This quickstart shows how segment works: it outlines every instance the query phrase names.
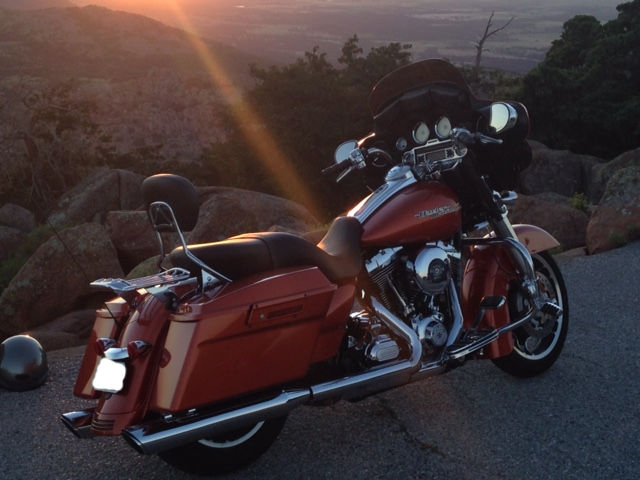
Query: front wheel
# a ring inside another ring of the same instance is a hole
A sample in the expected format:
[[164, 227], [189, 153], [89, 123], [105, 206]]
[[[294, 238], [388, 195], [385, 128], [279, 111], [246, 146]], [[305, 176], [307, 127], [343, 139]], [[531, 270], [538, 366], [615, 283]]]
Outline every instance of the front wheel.
[[181, 470], [189, 473], [201, 475], [213, 475], [231, 472], [242, 468], [255, 460], [270, 447], [284, 426], [287, 415], [273, 419], [262, 421], [250, 426], [178, 447], [159, 453], [159, 455], [164, 461]]
[[[511, 354], [493, 360], [494, 364], [504, 371], [518, 377], [529, 377], [537, 375], [547, 370], [556, 360], [562, 350], [568, 330], [569, 308], [565, 284], [559, 269], [553, 257], [545, 252], [532, 255], [535, 272], [540, 290], [542, 294], [562, 308], [562, 314], [556, 319], [539, 312], [531, 321], [513, 331], [514, 348]], [[509, 298], [509, 306], [511, 318], [520, 318], [529, 308], [529, 303], [522, 293], [514, 289]]]

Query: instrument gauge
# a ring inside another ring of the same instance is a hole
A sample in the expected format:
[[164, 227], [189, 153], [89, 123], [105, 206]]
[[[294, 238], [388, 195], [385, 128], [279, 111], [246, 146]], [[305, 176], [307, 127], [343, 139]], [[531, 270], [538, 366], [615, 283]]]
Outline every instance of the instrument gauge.
[[395, 146], [398, 151], [402, 152], [406, 150], [408, 146], [408, 144], [407, 140], [403, 137], [399, 137], [396, 141]]
[[421, 145], [427, 142], [429, 138], [430, 134], [430, 130], [425, 122], [418, 122], [414, 128], [412, 133], [413, 139], [417, 144]]
[[448, 117], [444, 116], [437, 121], [435, 128], [435, 132], [438, 138], [441, 139], [449, 138], [451, 133], [452, 127], [451, 123]]

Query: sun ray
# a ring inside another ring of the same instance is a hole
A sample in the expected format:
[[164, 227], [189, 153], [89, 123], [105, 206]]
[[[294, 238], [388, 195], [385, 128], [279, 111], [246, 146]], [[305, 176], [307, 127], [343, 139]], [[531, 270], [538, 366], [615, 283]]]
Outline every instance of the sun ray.
[[315, 204], [304, 183], [293, 167], [273, 136], [268, 132], [259, 116], [247, 102], [242, 100], [242, 93], [227, 74], [195, 27], [176, 0], [171, 0], [167, 2], [182, 28], [187, 33], [189, 41], [202, 62], [210, 77], [231, 108], [233, 119], [245, 138], [248, 144], [258, 157], [286, 195], [304, 205], [317, 217], [320, 211]]

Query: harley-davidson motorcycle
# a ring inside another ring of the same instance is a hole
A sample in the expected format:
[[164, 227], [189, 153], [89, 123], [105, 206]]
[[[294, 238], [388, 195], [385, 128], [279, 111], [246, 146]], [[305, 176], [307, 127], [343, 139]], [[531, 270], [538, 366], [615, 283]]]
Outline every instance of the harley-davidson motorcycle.
[[[66, 426], [79, 437], [120, 435], [140, 453], [157, 453], [168, 463], [186, 471], [205, 474], [234, 470], [254, 460], [274, 442], [292, 408], [305, 404], [322, 405], [341, 399], [355, 400], [453, 369], [472, 359], [490, 359], [498, 368], [522, 378], [542, 373], [554, 363], [563, 348], [568, 326], [567, 294], [560, 271], [549, 251], [560, 244], [547, 232], [532, 225], [511, 225], [507, 213], [519, 172], [532, 158], [525, 138], [530, 130], [527, 110], [518, 102], [491, 102], [474, 97], [457, 69], [442, 60], [427, 60], [402, 67], [379, 80], [370, 97], [375, 131], [361, 140], [345, 142], [336, 151], [336, 162], [323, 173], [340, 173], [338, 180], [361, 168], [387, 172], [381, 185], [345, 215], [337, 218], [317, 245], [301, 236], [280, 232], [248, 233], [213, 243], [188, 245], [182, 232], [192, 230], [198, 218], [198, 193], [192, 184], [182, 177], [167, 174], [151, 176], [142, 183], [143, 198], [163, 256], [172, 266], [144, 279], [100, 279], [91, 284], [116, 295], [99, 309], [73, 392], [79, 397], [97, 400], [96, 407], [61, 415]], [[176, 233], [180, 246], [165, 254], [166, 232]]]

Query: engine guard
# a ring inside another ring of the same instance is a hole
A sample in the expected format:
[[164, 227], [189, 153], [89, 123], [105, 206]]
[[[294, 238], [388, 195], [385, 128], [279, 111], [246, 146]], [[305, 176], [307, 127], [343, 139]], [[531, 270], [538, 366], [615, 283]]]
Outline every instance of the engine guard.
[[[518, 278], [516, 265], [507, 249], [497, 243], [489, 245], [478, 245], [472, 249], [465, 269], [462, 290], [462, 300], [463, 315], [465, 319], [464, 328], [470, 328], [479, 311], [479, 306], [483, 298], [487, 296], [501, 296], [508, 298], [510, 288]], [[537, 253], [559, 247], [559, 243], [553, 236], [541, 228], [532, 225], [521, 224], [512, 226], [519, 240], [531, 254]], [[500, 329], [510, 324], [512, 320], [510, 316], [508, 306], [495, 310], [487, 311], [480, 328], [489, 329]], [[512, 335], [505, 334], [485, 348], [483, 352], [483, 358], [497, 358], [510, 354], [513, 348]]]

